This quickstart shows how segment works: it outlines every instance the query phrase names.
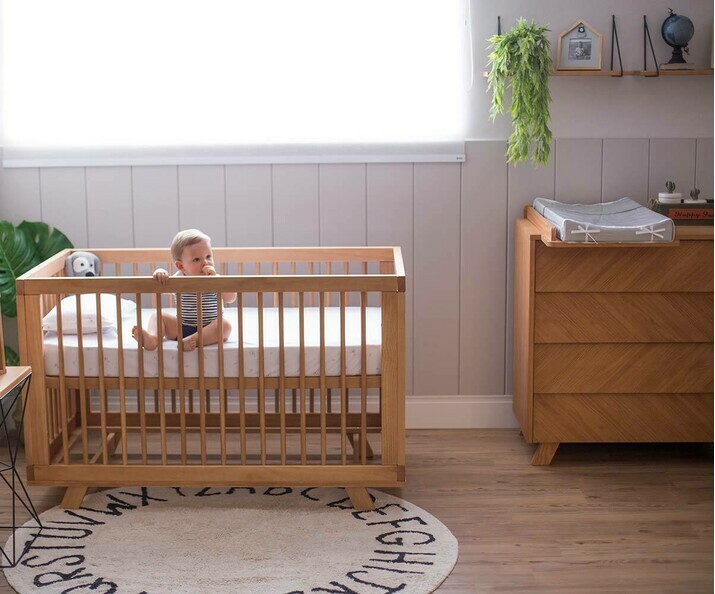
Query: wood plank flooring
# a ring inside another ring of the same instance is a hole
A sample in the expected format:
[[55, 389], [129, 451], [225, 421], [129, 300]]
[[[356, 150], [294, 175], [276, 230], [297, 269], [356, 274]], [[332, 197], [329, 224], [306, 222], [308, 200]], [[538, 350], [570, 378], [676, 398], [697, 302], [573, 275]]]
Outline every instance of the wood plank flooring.
[[[426, 509], [446, 524], [460, 541], [460, 555], [456, 568], [439, 589], [439, 594], [510, 593], [578, 594], [585, 593], [711, 593], [713, 589], [713, 447], [708, 444], [635, 444], [561, 445], [550, 467], [533, 467], [529, 463], [534, 447], [525, 443], [516, 430], [412, 430], [407, 433], [407, 487], [400, 489], [384, 489]], [[63, 489], [34, 487], [29, 491], [39, 511], [60, 503]], [[3, 491], [0, 513], [7, 518], [8, 498]], [[0, 573], [0, 593], [13, 592]]]

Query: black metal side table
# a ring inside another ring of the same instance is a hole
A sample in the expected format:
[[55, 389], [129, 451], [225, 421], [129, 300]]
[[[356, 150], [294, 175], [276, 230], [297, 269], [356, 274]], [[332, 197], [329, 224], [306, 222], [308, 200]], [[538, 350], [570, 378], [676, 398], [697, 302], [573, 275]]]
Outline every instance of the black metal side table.
[[[8, 510], [3, 512], [5, 516], [9, 510], [11, 517], [11, 525], [0, 525], [0, 534], [6, 535], [8, 529], [12, 531], [6, 545], [1, 549], [0, 568], [15, 567], [42, 530], [42, 524], [17, 469], [17, 457], [19, 449], [21, 432], [32, 372], [30, 367], [6, 367], [6, 373], [0, 376], [0, 448], [8, 450], [5, 459], [0, 459], [0, 477], [10, 490], [12, 500]], [[16, 403], [22, 407], [22, 414], [16, 432], [12, 436], [8, 428], [8, 421], [13, 407]], [[18, 504], [22, 505], [34, 521], [23, 526], [22, 520], [18, 520]], [[19, 529], [34, 530], [27, 539], [18, 538]], [[25, 398], [21, 397], [25, 390]], [[0, 542], [0, 548], [5, 543]], [[2, 504], [3, 509], [7, 506]]]

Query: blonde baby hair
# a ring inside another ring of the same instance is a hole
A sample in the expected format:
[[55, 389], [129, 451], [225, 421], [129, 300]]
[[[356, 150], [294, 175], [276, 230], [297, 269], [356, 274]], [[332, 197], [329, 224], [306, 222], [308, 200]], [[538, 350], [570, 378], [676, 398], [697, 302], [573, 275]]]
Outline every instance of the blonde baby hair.
[[210, 237], [197, 229], [186, 229], [188, 230], [183, 230], [176, 234], [171, 245], [171, 254], [174, 261], [181, 260], [184, 248], [188, 246], [193, 245], [201, 241], [206, 241], [210, 244]]

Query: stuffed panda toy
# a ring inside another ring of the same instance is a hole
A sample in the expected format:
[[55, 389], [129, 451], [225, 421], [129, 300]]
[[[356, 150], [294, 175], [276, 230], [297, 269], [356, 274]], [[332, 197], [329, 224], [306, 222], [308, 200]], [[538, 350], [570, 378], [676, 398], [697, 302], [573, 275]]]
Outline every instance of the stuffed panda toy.
[[94, 253], [80, 251], [71, 253], [66, 259], [65, 268], [65, 275], [71, 277], [88, 277], [99, 276], [101, 272], [101, 261]]

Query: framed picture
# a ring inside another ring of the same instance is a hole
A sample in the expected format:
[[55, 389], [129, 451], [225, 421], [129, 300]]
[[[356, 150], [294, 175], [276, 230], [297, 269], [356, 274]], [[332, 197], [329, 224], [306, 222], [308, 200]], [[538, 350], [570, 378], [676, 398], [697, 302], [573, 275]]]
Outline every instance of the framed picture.
[[585, 21], [578, 21], [559, 36], [557, 52], [557, 70], [601, 70], [602, 46], [602, 35]]

